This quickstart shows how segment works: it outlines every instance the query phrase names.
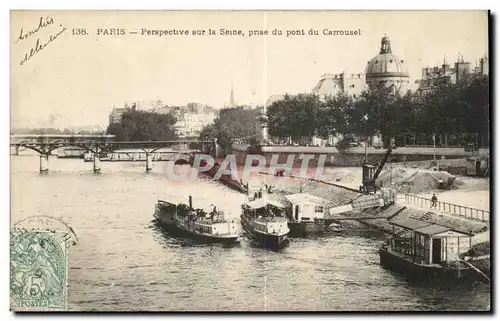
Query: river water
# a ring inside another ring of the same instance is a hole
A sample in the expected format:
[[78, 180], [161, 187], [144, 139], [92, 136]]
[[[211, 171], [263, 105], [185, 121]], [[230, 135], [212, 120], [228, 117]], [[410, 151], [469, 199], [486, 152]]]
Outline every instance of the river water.
[[[246, 197], [211, 180], [183, 181], [174, 182], [167, 179], [165, 162], [154, 163], [152, 172], [146, 173], [144, 163], [102, 163], [102, 174], [92, 173], [92, 163], [85, 163], [81, 160], [64, 160], [51, 157], [49, 163], [50, 173], [42, 175], [38, 172], [40, 159], [35, 156], [13, 156], [11, 160], [11, 222], [35, 215], [47, 215], [60, 218], [74, 229], [80, 242], [70, 249], [68, 303], [70, 310], [105, 311], [137, 310], [152, 311], [204, 311], [208, 310], [229, 311], [347, 311], [370, 310], [386, 311], [451, 310], [485, 310], [490, 304], [490, 287], [484, 284], [476, 284], [467, 288], [414, 284], [380, 266], [377, 251], [386, 236], [376, 231], [354, 231], [350, 233], [305, 239], [291, 239], [290, 246], [278, 253], [253, 247], [244, 240], [241, 245], [230, 247], [196, 244], [188, 240], [173, 238], [162, 232], [152, 221], [154, 205], [158, 199], [187, 202], [188, 195], [192, 195], [195, 207], [208, 207], [213, 203], [234, 217], [239, 217], [241, 204]], [[189, 171], [189, 166], [181, 166], [178, 171]]]

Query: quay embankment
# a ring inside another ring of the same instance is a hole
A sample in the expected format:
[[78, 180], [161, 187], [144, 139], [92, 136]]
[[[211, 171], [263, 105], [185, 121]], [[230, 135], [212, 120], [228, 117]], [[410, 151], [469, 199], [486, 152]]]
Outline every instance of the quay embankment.
[[[351, 211], [340, 214], [342, 224], [353, 228], [365, 226], [382, 231], [389, 234], [396, 234], [401, 231], [389, 224], [388, 220], [397, 216], [399, 219], [414, 218], [449, 227], [459, 232], [475, 234], [472, 238], [472, 245], [480, 247], [479, 254], [482, 259], [477, 261], [479, 270], [490, 276], [489, 247], [490, 243], [489, 204], [489, 179], [458, 176], [454, 176], [446, 172], [441, 172], [422, 168], [405, 166], [404, 164], [394, 164], [391, 168], [383, 171], [377, 183], [386, 187], [391, 187], [397, 191], [398, 197], [397, 203], [384, 209], [371, 209], [360, 211]], [[265, 173], [261, 173], [261, 181], [272, 187], [272, 193], [276, 199], [283, 199], [285, 195], [302, 192], [311, 194], [328, 200], [332, 207], [345, 205], [361, 195], [357, 190], [361, 182], [361, 169], [356, 167], [345, 168], [327, 168], [324, 172], [331, 178], [326, 181], [298, 177], [298, 169], [293, 171], [291, 177], [274, 177]], [[439, 211], [430, 207], [430, 198], [433, 194], [437, 195], [439, 201], [465, 208], [474, 209], [477, 220], [466, 215], [456, 215], [447, 211]], [[423, 199], [429, 199], [428, 205], [416, 204], [405, 199], [405, 195], [414, 195]], [[445, 180], [452, 178], [446, 189], [438, 189], [438, 179]], [[483, 212], [487, 214], [487, 219], [481, 220], [481, 213], [484, 217]], [[488, 248], [488, 256], [484, 257], [484, 248]]]
[[[244, 164], [248, 155], [257, 154], [264, 156], [268, 165], [273, 157], [277, 157], [278, 162], [283, 164], [287, 162], [288, 157], [293, 156], [297, 159], [302, 155], [308, 155], [312, 156], [311, 163], [319, 162], [321, 156], [325, 158], [324, 166], [359, 166], [365, 161], [365, 149], [362, 147], [351, 147], [344, 151], [340, 151], [333, 147], [297, 146], [285, 146], [277, 145], [253, 147], [239, 144], [234, 144], [229, 153], [235, 155], [238, 164]], [[419, 147], [398, 147], [393, 149], [389, 158], [389, 162], [398, 163], [407, 163], [411, 166], [422, 166], [417, 162], [422, 162], [425, 167], [427, 162], [436, 160], [440, 166], [451, 167], [461, 167], [465, 166], [465, 158], [472, 156], [471, 152], [464, 151], [464, 148], [441, 148]], [[385, 149], [369, 147], [366, 151], [368, 162], [378, 162], [386, 151]], [[480, 148], [475, 156], [489, 158], [489, 149]], [[461, 159], [461, 161], [454, 161]]]

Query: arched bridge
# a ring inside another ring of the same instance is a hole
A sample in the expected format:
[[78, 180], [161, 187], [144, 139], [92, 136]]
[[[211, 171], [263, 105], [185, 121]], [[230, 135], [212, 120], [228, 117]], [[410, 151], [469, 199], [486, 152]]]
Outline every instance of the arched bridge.
[[161, 148], [182, 144], [186, 145], [194, 143], [198, 144], [202, 147], [208, 145], [215, 147], [217, 141], [206, 141], [190, 139], [186, 139], [163, 141], [125, 141], [117, 142], [114, 135], [58, 135], [44, 134], [40, 135], [10, 135], [10, 146], [15, 147], [17, 155], [20, 147], [33, 150], [40, 154], [40, 171], [44, 172], [48, 171], [48, 157], [53, 150], [64, 147], [76, 147], [81, 148], [93, 154], [94, 162], [94, 172], [100, 171], [100, 162], [99, 155], [121, 149], [131, 148], [140, 149], [144, 151], [146, 155], [146, 170], [152, 170], [152, 153]]

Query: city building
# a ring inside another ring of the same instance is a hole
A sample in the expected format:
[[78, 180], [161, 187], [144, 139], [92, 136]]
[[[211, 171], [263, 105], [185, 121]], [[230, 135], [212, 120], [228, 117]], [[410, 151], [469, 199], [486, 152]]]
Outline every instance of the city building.
[[337, 95], [339, 92], [343, 92], [355, 98], [359, 97], [363, 91], [368, 88], [367, 87], [365, 78], [365, 74], [360, 73], [354, 74], [349, 75], [344, 72], [340, 74], [333, 74], [327, 73], [322, 75], [321, 78], [317, 84], [313, 89], [313, 93], [319, 96], [323, 99], [327, 96], [333, 95]]
[[404, 63], [404, 60], [399, 59], [396, 55], [392, 53], [391, 44], [390, 39], [386, 36], [384, 36], [381, 41], [381, 48], [379, 54], [368, 61], [365, 72], [366, 76], [366, 83], [371, 87], [377, 86], [382, 83], [388, 86], [394, 86], [393, 89], [403, 95], [409, 86], [409, 75]]
[[186, 112], [178, 120], [174, 126], [177, 134], [180, 138], [190, 138], [199, 137], [202, 129], [206, 126], [212, 123], [217, 115], [217, 112], [190, 113]]
[[120, 123], [122, 115], [125, 112], [126, 108], [116, 108], [114, 105], [113, 108], [109, 116], [109, 123], [111, 124], [116, 123]]
[[162, 114], [169, 114], [174, 112], [175, 106], [170, 106], [164, 105], [166, 106], [161, 107], [156, 110], [157, 113]]
[[[166, 113], [163, 109], [167, 107], [161, 100], [145, 100], [143, 101], [125, 102], [124, 107], [118, 108], [114, 106], [109, 116], [109, 123], [120, 123], [122, 115], [127, 109], [137, 110], [141, 110], [155, 112]], [[162, 112], [159, 111], [163, 110]]]
[[[382, 83], [388, 86], [392, 86], [397, 91], [402, 94], [409, 88], [409, 76], [403, 60], [399, 59], [392, 51], [390, 39], [385, 35], [381, 41], [381, 47], [379, 53], [368, 62], [364, 73], [349, 74], [345, 72], [338, 74], [324, 73], [311, 92], [317, 95], [322, 99], [331, 95], [336, 95], [341, 92], [346, 93], [354, 99], [359, 98], [364, 90]], [[313, 137], [302, 141], [308, 141], [308, 144], [321, 146], [328, 145], [336, 145], [338, 141], [342, 139], [342, 135], [336, 135], [324, 139], [317, 137]], [[284, 95], [272, 95], [265, 104], [264, 114], [271, 104], [284, 98]], [[368, 140], [368, 145], [381, 145], [381, 137], [377, 135]], [[268, 140], [267, 126], [263, 126], [262, 133], [264, 140]]]
[[462, 55], [454, 64], [453, 69], [445, 60], [441, 66], [428, 67], [422, 68], [422, 79], [415, 81], [418, 85], [418, 91], [425, 92], [439, 85], [454, 85], [473, 74], [489, 74], [489, 62], [487, 57], [485, 56], [479, 60], [479, 63], [473, 69], [470, 62], [465, 62]]

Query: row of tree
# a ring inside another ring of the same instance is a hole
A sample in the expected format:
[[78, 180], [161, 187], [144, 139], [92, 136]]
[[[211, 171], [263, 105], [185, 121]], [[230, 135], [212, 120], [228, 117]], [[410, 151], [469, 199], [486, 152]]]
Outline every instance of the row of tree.
[[174, 127], [173, 127], [177, 120], [172, 114], [161, 114], [147, 111], [132, 109], [126, 109], [122, 115], [120, 122], [114, 123], [110, 123], [107, 129], [107, 133], [116, 136], [116, 141], [153, 141], [172, 140], [177, 138], [177, 137]]
[[261, 135], [260, 112], [258, 109], [247, 109], [243, 107], [236, 107], [232, 108], [227, 108], [220, 110], [219, 114], [215, 119], [213, 123], [204, 127], [200, 134], [200, 140], [211, 140], [215, 138], [217, 139], [219, 145], [225, 148], [231, 147], [235, 142], [240, 141], [245, 144], [256, 145], [260, 140]]
[[480, 144], [488, 144], [489, 122], [489, 77], [485, 75], [472, 75], [456, 84], [442, 84], [426, 92], [408, 92], [404, 95], [400, 95], [391, 87], [382, 85], [366, 90], [356, 99], [342, 92], [324, 99], [312, 94], [285, 95], [284, 99], [275, 102], [267, 109], [267, 122], [270, 135], [284, 141], [290, 138], [294, 141], [315, 136], [326, 138], [332, 134], [355, 135], [359, 137], [370, 137], [380, 133], [387, 148], [391, 137], [395, 137], [397, 145], [428, 143], [435, 134], [438, 145], [451, 144], [445, 140], [451, 137], [455, 138], [454, 144], [465, 144], [469, 142]]

